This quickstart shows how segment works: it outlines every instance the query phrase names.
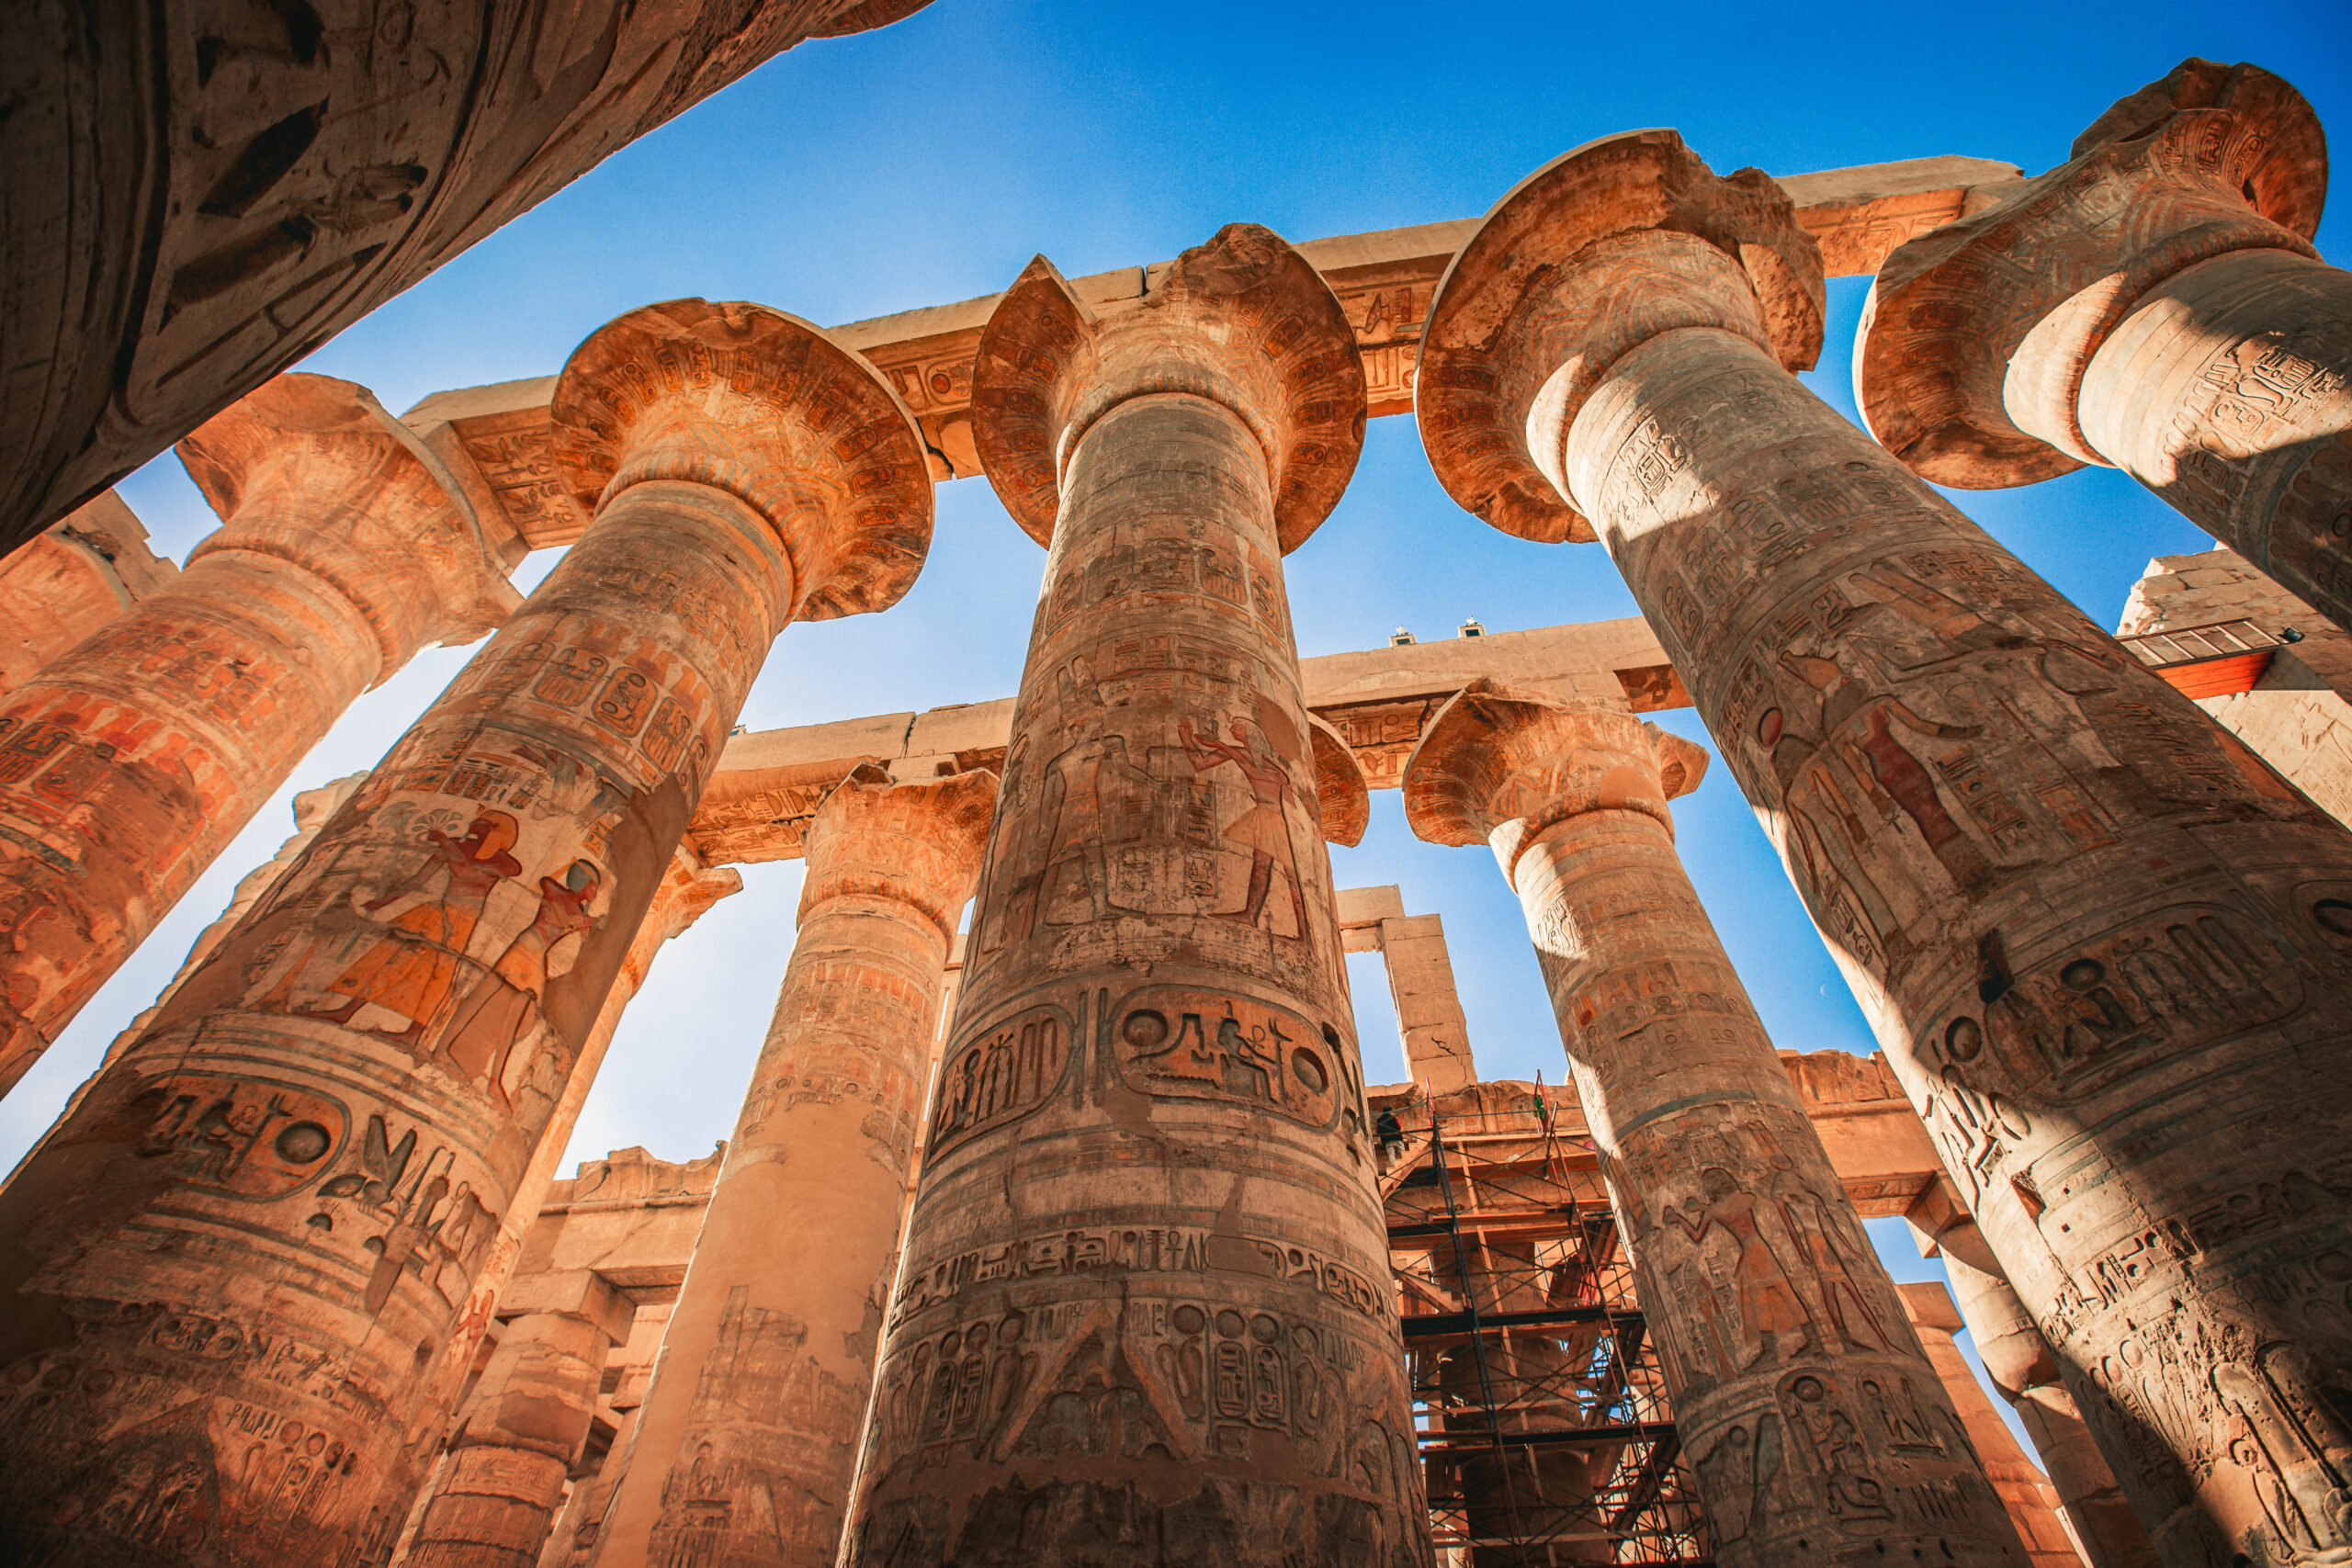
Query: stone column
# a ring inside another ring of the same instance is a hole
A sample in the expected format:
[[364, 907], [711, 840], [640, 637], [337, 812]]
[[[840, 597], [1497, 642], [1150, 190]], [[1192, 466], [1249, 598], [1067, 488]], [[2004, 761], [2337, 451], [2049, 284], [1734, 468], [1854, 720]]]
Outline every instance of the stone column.
[[401, 0], [316, 0], [252, 12], [228, 0], [182, 0], [167, 12], [116, 0], [21, 0], [9, 7], [10, 53], [0, 64], [0, 98], [36, 107], [17, 120], [0, 175], [0, 340], [9, 344], [9, 396], [0, 407], [0, 553], [6, 552], [374, 309], [634, 141], [806, 38], [854, 34], [910, 16], [927, 0], [526, 0], [512, 4], [418, 6]]
[[2082, 1568], [2084, 1562], [2059, 1512], [2059, 1497], [2047, 1476], [2032, 1462], [1991, 1403], [1954, 1339], [1964, 1324], [1950, 1292], [1939, 1283], [1926, 1281], [1897, 1286], [1906, 1314], [1964, 1427], [1966, 1435], [2026, 1548], [2032, 1568]]
[[[1452, 700], [1427, 728], [1402, 777], [1408, 819], [1419, 838], [1442, 844], [1489, 844], [1522, 903], [1652, 1335], [1668, 1375], [1675, 1421], [1713, 1528], [1718, 1560], [1732, 1568], [1768, 1565], [1857, 1550], [1990, 1564], [2013, 1560], [2017, 1543], [1952, 1404], [1905, 1323], [1902, 1303], [1677, 857], [1668, 801], [1696, 786], [1706, 753], [1617, 709], [1567, 704], [1478, 680]], [[1782, 1455], [1809, 1479], [1800, 1486], [1770, 1484]]]
[[592, 529], [124, 1055], [0, 1195], [0, 1382], [20, 1389], [70, 1382], [85, 1393], [0, 1428], [0, 1553], [244, 1565], [379, 1553], [407, 1508], [415, 1433], [437, 1433], [461, 1382], [434, 1370], [460, 1323], [750, 683], [785, 623], [891, 604], [910, 581], [928, 537], [931, 493], [912, 422], [873, 368], [802, 321], [763, 309], [686, 300], [635, 311], [598, 332], [573, 356], [554, 391], [557, 447], [573, 484], [600, 505]]
[[525, 1240], [544, 1204], [577, 1124], [579, 1113], [628, 1005], [635, 998], [656, 955], [719, 899], [742, 890], [741, 875], [731, 867], [706, 867], [693, 850], [682, 843], [676, 850], [609, 989], [492, 1243], [475, 1277], [473, 1293], [437, 1362], [408, 1444], [405, 1461], [409, 1474], [425, 1474], [445, 1435], [446, 1413], [458, 1402], [487, 1325], [503, 1304]]
[[1818, 347], [1819, 269], [1782, 192], [1755, 170], [1718, 181], [1668, 131], [1612, 137], [1549, 165], [1487, 218], [1443, 288], [1419, 367], [1424, 440], [1449, 491], [1495, 523], [1555, 539], [1596, 525], [1776, 847], [1992, 1247], [2072, 1376], [2111, 1391], [2123, 1419], [2097, 1436], [2169, 1562], [2301, 1552], [2312, 1539], [2352, 1546], [2352, 1522], [2330, 1504], [2340, 1429], [2329, 1390], [2352, 1389], [2352, 1226], [2335, 1192], [2352, 1189], [2352, 840], [1792, 376]]
[[51, 662], [163, 588], [179, 574], [177, 563], [153, 555], [144, 525], [115, 491], [109, 489], [0, 560], [0, 694], [13, 690]]
[[451, 1439], [449, 1458], [408, 1551], [400, 1559], [401, 1568], [521, 1568], [537, 1562], [564, 1496], [566, 1482], [588, 1438], [607, 1354], [628, 1332], [633, 1304], [594, 1271], [578, 1269], [515, 1280], [500, 1303], [507, 1325], [477, 1385], [470, 1414]]
[[[619, 1568], [651, 1562], [739, 1562], [831, 1568], [837, 1555], [899, 1249], [900, 1225], [937, 1037], [942, 981], [956, 928], [978, 873], [998, 780], [984, 769], [931, 782], [898, 784], [868, 765], [828, 794], [807, 831], [806, 874], [790, 966], [669, 1326], [624, 1469], [598, 1534], [595, 1562]], [[789, 1244], [778, 1245], [778, 1216], [792, 1215]]]
[[195, 548], [186, 571], [0, 700], [0, 1092], [15, 1083], [361, 693], [387, 679], [427, 643], [469, 641], [503, 619], [516, 597], [439, 467], [362, 388], [324, 378], [290, 374], [269, 384], [182, 443], [181, 457], [224, 525]]
[[1999, 1274], [1985, 1272], [1948, 1250], [1943, 1256], [1952, 1298], [1995, 1385], [2017, 1410], [2039, 1454], [2081, 1553], [2093, 1568], [2159, 1568], [2155, 1549], [2119, 1488], [2030, 1313]]
[[1858, 399], [1873, 432], [1917, 473], [1939, 484], [1984, 489], [2033, 482], [2089, 464], [2118, 466], [2337, 624], [2352, 627], [2352, 275], [2321, 262], [2312, 243], [2328, 184], [2324, 137], [2307, 102], [2267, 71], [2190, 59], [2162, 80], [2118, 102], [2075, 141], [2071, 158], [1994, 208], [1898, 247], [1880, 270], [1854, 364]]
[[1012, 286], [985, 328], [975, 370], [976, 440], [992, 483], [1017, 522], [1050, 548], [956, 1016], [947, 1041], [845, 1557], [848, 1563], [1020, 1562], [1050, 1568], [1143, 1550], [1112, 1543], [1185, 1540], [1228, 1564], [1426, 1564], [1430, 1553], [1364, 1106], [1281, 558], [1327, 515], [1354, 468], [1365, 411], [1362, 365], [1337, 299], [1304, 259], [1265, 229], [1234, 224], [1178, 259], [1135, 306], [1094, 316], [1041, 257]]

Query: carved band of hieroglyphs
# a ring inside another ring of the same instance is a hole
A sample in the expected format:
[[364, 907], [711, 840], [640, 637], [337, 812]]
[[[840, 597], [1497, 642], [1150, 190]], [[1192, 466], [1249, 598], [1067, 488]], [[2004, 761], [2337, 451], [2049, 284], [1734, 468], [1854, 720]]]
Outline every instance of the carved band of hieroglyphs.
[[1119, 1304], [1078, 1302], [987, 1314], [895, 1348], [877, 1392], [874, 1417], [881, 1438], [900, 1451], [920, 1450], [919, 1468], [946, 1463], [956, 1450], [981, 1460], [1092, 1453], [1132, 1459], [1155, 1443], [1181, 1460], [1247, 1456], [1253, 1429], [1287, 1432], [1317, 1472], [1396, 1501], [1419, 1494], [1408, 1446], [1374, 1418], [1381, 1406], [1350, 1392], [1378, 1381], [1365, 1363], [1382, 1351], [1340, 1329], [1273, 1312], [1152, 1297]]
[[168, 1161], [192, 1185], [231, 1196], [263, 1201], [285, 1197], [320, 1176], [347, 1140], [351, 1121], [347, 1108], [332, 1099], [294, 1085], [206, 1074], [174, 1073], [153, 1079], [139, 1101], [157, 1108], [138, 1151], [143, 1159]]
[[973, 1249], [910, 1273], [902, 1284], [893, 1316], [894, 1325], [975, 1287], [1002, 1280], [1050, 1279], [1108, 1269], [1137, 1274], [1222, 1272], [1284, 1281], [1337, 1298], [1368, 1319], [1379, 1319], [1389, 1309], [1385, 1298], [1362, 1272], [1306, 1247], [1273, 1240], [1235, 1236], [1203, 1226], [1073, 1225], [1042, 1230], [1025, 1238]]
[[1147, 987], [1120, 1003], [1113, 1036], [1128, 1083], [1153, 1094], [1242, 1103], [1279, 1113], [1312, 1127], [1329, 1127], [1337, 1113], [1344, 1075], [1321, 1031], [1293, 1011], [1246, 997], [1190, 988]]
[[1040, 1004], [976, 1033], [967, 1043], [951, 1051], [943, 1062], [926, 1162], [934, 1160], [977, 1135], [1025, 1116], [1045, 1103], [1062, 1084], [1075, 1032], [1068, 1014], [1057, 1007]]
[[2214, 905], [2176, 906], [2087, 942], [2070, 943], [2061, 953], [2024, 973], [2008, 973], [1995, 937], [1980, 948], [1982, 1013], [1960, 1012], [1929, 1036], [1929, 1051], [1949, 1076], [1964, 1077], [1988, 1046], [1996, 1054], [1996, 1075], [2007, 1081], [2034, 1084], [2059, 1104], [2105, 1087], [2139, 1067], [2149, 1049], [2269, 1024], [2290, 1016], [2304, 1004], [2304, 983], [2292, 960], [2245, 913]]
[[[1139, 594], [1165, 600], [1172, 595], [1199, 595], [1236, 608], [1246, 607], [1277, 637], [1287, 637], [1288, 616], [1278, 565], [1253, 546], [1244, 546], [1245, 554], [1179, 538], [1159, 537], [1111, 547], [1087, 561], [1083, 569], [1062, 572], [1042, 611], [1045, 634], [1055, 636], [1080, 614]], [[1229, 491], [1241, 504], [1251, 504], [1255, 491], [1217, 465], [1204, 462], [1138, 470], [1132, 478], [1165, 479], [1171, 471], [1186, 481], [1186, 488]]]

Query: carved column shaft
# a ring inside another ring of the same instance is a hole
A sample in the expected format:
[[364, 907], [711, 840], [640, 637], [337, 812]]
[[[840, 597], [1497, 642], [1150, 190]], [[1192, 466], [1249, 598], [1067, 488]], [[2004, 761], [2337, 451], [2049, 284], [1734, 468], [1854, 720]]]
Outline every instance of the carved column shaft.
[[1317, 829], [1315, 760], [1279, 561], [1327, 513], [1355, 460], [1363, 412], [1361, 364], [1329, 289], [1276, 235], [1239, 224], [1182, 256], [1141, 307], [1095, 320], [1041, 258], [1015, 283], [984, 333], [976, 379], [979, 449], [1009, 511], [1051, 547], [956, 1016], [950, 1030], [848, 1544], [848, 1562], [1095, 1562], [1114, 1540], [1210, 1540], [1229, 1563], [1426, 1563], [1428, 1547], [1328, 865]]
[[[1719, 1562], [1761, 1568], [1866, 1540], [1889, 1554], [1954, 1550], [1963, 1562], [1997, 1562], [2014, 1545], [1961, 1417], [1905, 1322], [1905, 1310], [1676, 853], [1668, 799], [1697, 785], [1705, 753], [1623, 712], [1567, 705], [1478, 681], [1442, 709], [1406, 767], [1408, 818], [1425, 840], [1489, 843], [1521, 899], [1635, 1276], [1645, 1319], [1670, 1381], [1675, 1421], [1708, 1511]], [[1774, 1477], [1787, 1464], [1813, 1478], [1783, 1488]], [[1911, 1500], [1935, 1498], [1933, 1517], [1919, 1517]]]
[[[2336, 1090], [2352, 1062], [2352, 839], [1796, 380], [1784, 365], [1817, 296], [1792, 286], [1794, 223], [1776, 188], [1752, 171], [1715, 183], [1668, 133], [1636, 133], [1571, 156], [1556, 186], [1532, 181], [1487, 220], [1517, 266], [1559, 268], [1491, 342], [1522, 381], [1517, 471], [1535, 479], [1540, 457], [1601, 535], [1752, 803], [2009, 1277], [2069, 1371], [2108, 1392], [2121, 1419], [2097, 1436], [2169, 1562], [2352, 1543], [2327, 1457], [2349, 1448], [2331, 1390], [2352, 1391], [2352, 1224], [2333, 1191], [2352, 1177], [2352, 1109]], [[1482, 398], [1498, 423], [1505, 403], [1465, 385], [1485, 356], [1436, 313], [1419, 379], [1455, 493], [1487, 505], [1495, 478], [1441, 422]], [[1453, 275], [1510, 282], [1473, 243]], [[2332, 1196], [2266, 1206], [2258, 1194], [2293, 1190]]]
[[[526, 1235], [539, 1215], [612, 1040], [658, 953], [719, 900], [741, 890], [741, 876], [731, 867], [708, 867], [684, 843], [676, 849], [650, 908], [641, 921], [560, 1096], [475, 1280], [473, 1292], [437, 1361], [406, 1450], [407, 1473], [419, 1476], [429, 1468], [444, 1435], [444, 1416], [459, 1396], [473, 1365], [480, 1342], [506, 1292]], [[396, 1478], [387, 1489], [396, 1495], [405, 1488]]]
[[[582, 344], [555, 390], [559, 446], [576, 484], [604, 501], [595, 525], [123, 1055], [0, 1195], [0, 1348], [15, 1377], [100, 1374], [105, 1390], [38, 1435], [20, 1424], [0, 1440], [0, 1541], [27, 1557], [57, 1551], [227, 1566], [380, 1552], [407, 1510], [415, 1434], [439, 1430], [458, 1385], [434, 1370], [464, 1314], [753, 676], [789, 618], [886, 604], [903, 592], [927, 539], [930, 495], [910, 420], [870, 367], [780, 313], [691, 300], [632, 312]], [[154, 1441], [134, 1414], [170, 1411], [171, 1482], [129, 1457]]]
[[10, 395], [0, 408], [0, 554], [8, 550], [408, 287], [637, 139], [807, 38], [851, 35], [911, 15], [927, 0], [530, 0], [510, 5], [416, 7], [391, 0], [314, 0], [243, 16], [190, 5], [160, 11], [117, 0], [27, 0], [11, 7], [6, 97], [40, 107], [16, 133], [0, 176], [0, 340], [10, 344]]
[[501, 618], [515, 596], [476, 537], [471, 517], [406, 433], [360, 388], [322, 377], [284, 376], [187, 439], [182, 456], [224, 520], [175, 580], [72, 649], [0, 701], [0, 1089], [11, 1088], [361, 693], [395, 672], [425, 643], [469, 640]]
[[2070, 161], [2027, 183], [2001, 204], [1897, 247], [1878, 274], [1855, 361], [1858, 398], [1873, 430], [1915, 471], [1939, 483], [1973, 488], [2031, 483], [2089, 463], [2120, 467], [2338, 625], [2352, 626], [2352, 276], [2319, 260], [2312, 244], [2328, 185], [2324, 135], [2308, 103], [2290, 85], [2261, 68], [2194, 60], [2114, 105], [2075, 142]]
[[[938, 1029], [941, 987], [955, 926], [978, 869], [997, 780], [984, 770], [931, 783], [893, 784], [878, 770], [861, 768], [820, 804], [806, 840], [807, 876], [792, 954], [770, 1028], [669, 1325], [617, 1486], [596, 1534], [596, 1562], [621, 1565], [707, 1558], [831, 1568], [837, 1555], [899, 1251], [899, 1231]], [[778, 1245], [779, 1216], [791, 1216], [791, 1245]]]
[[1948, 1250], [1943, 1254], [1952, 1298], [1995, 1385], [2018, 1412], [2056, 1493], [2081, 1552], [2093, 1568], [2156, 1568], [2160, 1561], [2147, 1533], [2124, 1498], [2031, 1315], [2002, 1276], [1979, 1269]]
[[450, 1458], [400, 1568], [524, 1568], [538, 1560], [564, 1496], [566, 1480], [586, 1444], [610, 1348], [628, 1334], [630, 1303], [594, 1273], [576, 1270], [520, 1281], [508, 1293], [509, 1321], [477, 1384], [470, 1416], [450, 1443]]
[[2341, 626], [2352, 626], [2352, 274], [2287, 250], [2257, 249], [2234, 252], [2188, 267], [2151, 289], [2083, 367], [2076, 412], [2086, 444]]

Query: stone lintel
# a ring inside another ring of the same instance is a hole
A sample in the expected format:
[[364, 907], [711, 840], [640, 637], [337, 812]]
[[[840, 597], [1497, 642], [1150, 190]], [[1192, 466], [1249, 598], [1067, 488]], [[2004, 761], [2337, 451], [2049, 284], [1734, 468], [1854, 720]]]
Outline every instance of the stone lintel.
[[580, 1319], [599, 1330], [607, 1339], [616, 1343], [628, 1338], [635, 1309], [633, 1303], [599, 1272], [588, 1268], [572, 1268], [553, 1272], [526, 1275], [514, 1279], [499, 1295], [497, 1316], [508, 1320], [530, 1314], [554, 1314]]
[[[1991, 160], [1945, 155], [1780, 177], [1804, 227], [1819, 241], [1829, 276], [1868, 276], [1897, 244], [1984, 209], [2023, 183], [2016, 166]], [[1363, 353], [1371, 415], [1408, 414], [1412, 410], [1412, 372], [1430, 295], [1456, 251], [1482, 221], [1473, 218], [1299, 243], [1296, 247], [1337, 292]], [[586, 513], [564, 491], [549, 454], [548, 409], [554, 376], [433, 393], [404, 416], [413, 427], [447, 426], [472, 459], [480, 485], [497, 498], [483, 517], [486, 532], [500, 524], [532, 548], [566, 545], [586, 526]], [[832, 328], [834, 341], [872, 359], [914, 413], [931, 450], [930, 469], [935, 480], [979, 476], [970, 423], [971, 379], [981, 329], [1003, 296], [993, 294]], [[1072, 294], [1097, 312], [1116, 310], [1145, 297], [1147, 281], [1173, 264], [1162, 262], [1068, 279]]]
[[[1690, 696], [1644, 619], [1627, 618], [1364, 650], [1304, 660], [1302, 672], [1310, 711], [1352, 751], [1368, 789], [1397, 788], [1404, 764], [1433, 716], [1464, 686], [1482, 676], [1565, 700], [1621, 702], [1638, 714], [1690, 705]], [[806, 826], [825, 793], [860, 764], [878, 765], [903, 781], [902, 761], [928, 758], [941, 773], [1001, 767], [1011, 733], [1012, 698], [737, 735], [729, 739], [689, 831], [689, 842], [707, 864], [798, 859]]]

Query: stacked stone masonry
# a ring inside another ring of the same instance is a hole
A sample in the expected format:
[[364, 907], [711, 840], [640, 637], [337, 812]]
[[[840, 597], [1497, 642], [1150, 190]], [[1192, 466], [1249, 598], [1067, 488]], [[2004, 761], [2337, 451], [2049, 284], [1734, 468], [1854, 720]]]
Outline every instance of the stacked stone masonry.
[[[364, 389], [283, 367], [605, 154], [800, 39], [890, 24], [922, 0], [382, 16], [371, 3], [112, 17], [198, 47], [135, 81], [46, 0], [9, 79], [104, 131], [66, 181], [10, 153], [10, 342], [0, 602], [0, 1090], [21, 1076], [349, 705], [426, 646], [493, 637], [375, 770], [298, 800], [297, 823], [0, 1193], [0, 1556], [49, 1566], [1140, 1563], [1145, 1540], [1251, 1568], [1616, 1561], [1638, 1515], [1680, 1561], [2317, 1565], [2352, 1555], [2352, 284], [2315, 254], [2325, 148], [2309, 105], [2268, 72], [2194, 60], [2114, 106], [2042, 176], [1967, 158], [1719, 179], [1668, 130], [1604, 138], [1538, 169], [1481, 219], [1301, 244], [1239, 222], [1172, 261], [1068, 280], [1041, 256], [1002, 294], [826, 332], [764, 306], [675, 299], [608, 322], [552, 378], [435, 395], [395, 420]], [[1467, 511], [1525, 540], [1601, 546], [1643, 612], [1631, 620], [1299, 660], [1282, 565], [1345, 492], [1370, 416], [1411, 412], [1438, 479]], [[735, 735], [750, 688], [791, 623], [888, 610], [924, 564], [935, 482], [981, 474], [1047, 558], [1021, 690], [1003, 701]], [[727, 863], [792, 858], [808, 876], [775, 1019], [729, 1144], [685, 1167], [628, 1150], [553, 1179], [596, 1071], [656, 953], [741, 883]], [[1670, 809], [1708, 758], [1638, 716], [1695, 707], [1873, 1025], [1882, 1056], [1775, 1051], [1675, 854]], [[1325, 842], [1355, 843], [1385, 787], [1430, 842], [1489, 846], [1524, 906], [1574, 1089], [1480, 1080], [1442, 924], [1386, 889], [1335, 890]], [[2151, 562], [2112, 639], [1924, 484], [2018, 485], [2096, 462], [2124, 468], [2226, 546]], [[172, 442], [223, 525], [175, 570], [106, 484]], [[1622, 1396], [1647, 1376], [1639, 1416], [1544, 1457], [1487, 1356]], [[1806, 391], [1831, 275], [1876, 275], [1854, 370], [1871, 439]], [[1343, 955], [1384, 955], [1411, 1084], [1366, 1086]], [[1556, 1213], [1463, 1219], [1451, 1182], [1479, 1161], [1564, 1182]], [[427, 58], [472, 71], [390, 116], [315, 107]], [[1858, 1224], [1902, 1216], [1953, 1286], [1896, 1288]], [[1957, 1353], [1964, 1327], [2042, 1455], [2033, 1468]], [[1478, 1412], [1498, 1463], [1465, 1481], [1464, 1414]], [[527, 600], [507, 580], [533, 548], [568, 553]], [[1459, 1517], [1436, 1539], [1422, 1463]], [[1537, 1541], [1529, 1507], [1591, 1523]], [[97, 265], [40, 270], [62, 233]]]

